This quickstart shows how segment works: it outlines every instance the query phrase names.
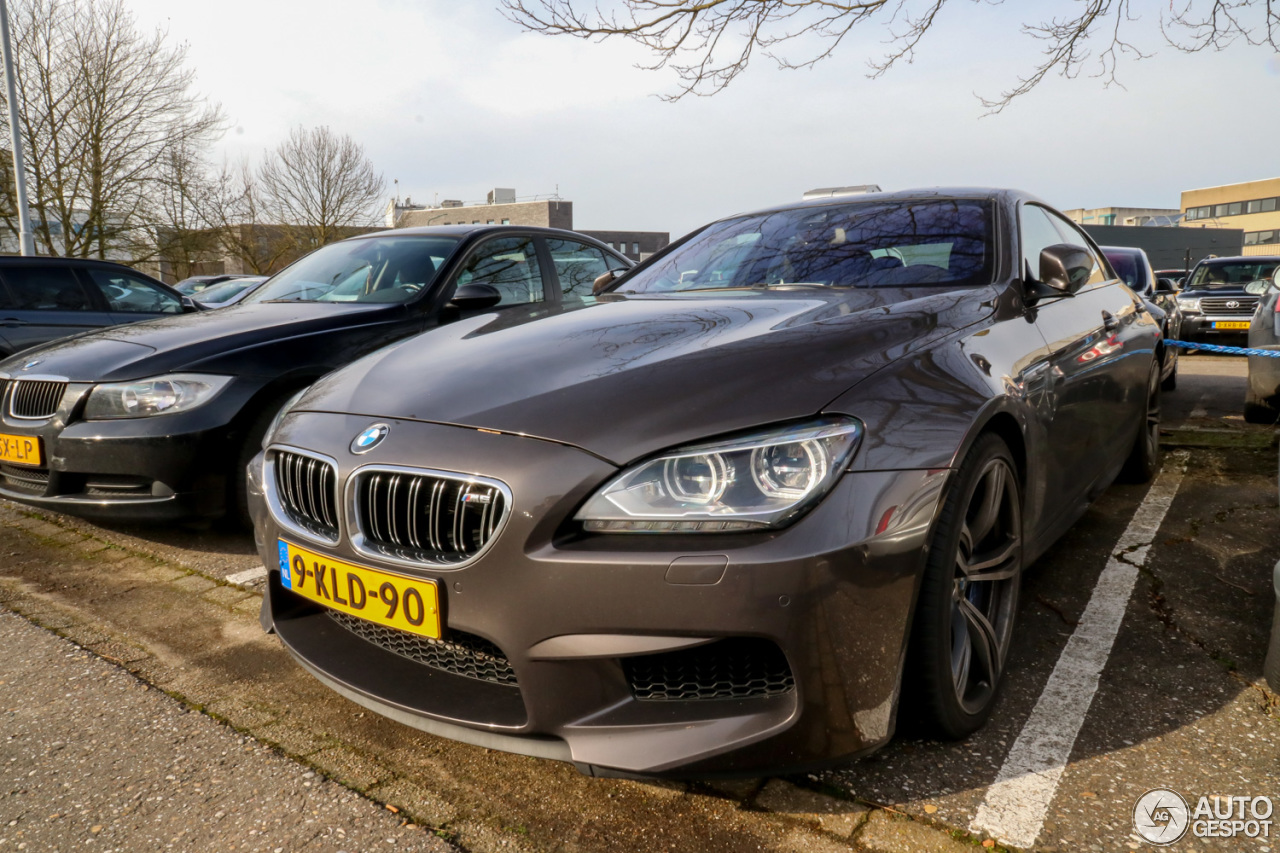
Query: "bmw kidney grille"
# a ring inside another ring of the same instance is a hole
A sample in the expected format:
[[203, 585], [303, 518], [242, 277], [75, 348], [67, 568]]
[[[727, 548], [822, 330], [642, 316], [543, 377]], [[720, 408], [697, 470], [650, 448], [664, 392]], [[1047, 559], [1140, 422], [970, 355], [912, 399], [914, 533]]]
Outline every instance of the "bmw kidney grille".
[[10, 413], [14, 418], [35, 419], [42, 419], [50, 417], [56, 412], [67, 387], [67, 382], [36, 380], [17, 380], [12, 383], [10, 395]]
[[275, 483], [280, 504], [291, 520], [301, 528], [329, 540], [336, 540], [338, 536], [338, 513], [336, 493], [336, 474], [331, 464], [321, 459], [283, 451], [275, 451]]
[[354, 500], [357, 522], [363, 537], [357, 546], [399, 559], [426, 564], [445, 565], [464, 562], [481, 551], [493, 537], [506, 513], [507, 500], [502, 489], [494, 483], [433, 473], [375, 469], [358, 473], [354, 491]]

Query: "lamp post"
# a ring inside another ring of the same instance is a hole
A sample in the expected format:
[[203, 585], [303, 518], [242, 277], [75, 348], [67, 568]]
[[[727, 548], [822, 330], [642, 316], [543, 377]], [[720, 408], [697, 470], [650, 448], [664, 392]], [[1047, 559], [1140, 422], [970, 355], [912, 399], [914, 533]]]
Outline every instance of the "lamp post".
[[18, 213], [20, 230], [20, 248], [22, 256], [31, 256], [35, 254], [34, 240], [27, 201], [23, 151], [17, 109], [17, 94], [6, 0], [0, 0], [0, 40], [2, 47], [11, 139], [14, 163], [15, 201]]

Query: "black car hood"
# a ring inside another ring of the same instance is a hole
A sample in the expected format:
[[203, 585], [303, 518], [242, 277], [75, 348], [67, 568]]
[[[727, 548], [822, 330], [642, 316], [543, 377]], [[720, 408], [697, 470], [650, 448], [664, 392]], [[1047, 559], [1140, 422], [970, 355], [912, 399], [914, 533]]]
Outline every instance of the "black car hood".
[[352, 313], [381, 314], [402, 306], [299, 303], [252, 303], [233, 306], [223, 310], [174, 315], [150, 321], [110, 327], [52, 343], [0, 362], [0, 371], [15, 371], [34, 359], [40, 362], [28, 372], [67, 377], [73, 381], [114, 381], [135, 379], [173, 371], [211, 369], [213, 360], [236, 351], [288, 337], [322, 333], [326, 330], [353, 325]]
[[525, 324], [482, 318], [456, 323], [375, 353], [321, 380], [296, 408], [438, 422], [528, 435], [575, 445], [620, 464], [668, 447], [750, 427], [815, 415], [830, 401], [873, 372], [941, 336], [981, 320], [992, 312], [995, 288], [958, 291], [817, 289], [669, 297], [624, 297]]

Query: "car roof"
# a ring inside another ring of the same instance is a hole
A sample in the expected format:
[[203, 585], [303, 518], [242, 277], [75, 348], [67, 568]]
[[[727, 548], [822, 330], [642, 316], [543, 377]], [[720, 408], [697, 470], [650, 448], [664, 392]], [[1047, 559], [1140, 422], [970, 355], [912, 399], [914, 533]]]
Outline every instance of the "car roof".
[[1026, 201], [1044, 204], [1042, 200], [1029, 193], [1015, 189], [984, 187], [926, 187], [899, 190], [826, 197], [806, 200], [802, 199], [787, 203], [734, 214], [719, 219], [732, 219], [740, 216], [757, 215], [788, 210], [797, 210], [806, 208], [881, 202], [954, 199], [977, 200], [996, 200], [1006, 203]]
[[1234, 256], [1211, 258], [1207, 258], [1200, 261], [1199, 264], [1214, 265], [1228, 263], [1251, 262], [1280, 262], [1280, 255], [1256, 255], [1254, 256]]
[[48, 265], [71, 265], [104, 266], [119, 268], [143, 275], [148, 275], [123, 263], [101, 259], [47, 256], [28, 256], [8, 254], [0, 254], [0, 263], [14, 263]]
[[600, 243], [596, 239], [576, 231], [539, 226], [487, 224], [457, 224], [455, 225], [433, 225], [386, 229], [356, 236], [346, 239], [355, 240], [418, 235], [466, 237], [481, 232], [491, 232], [538, 233], [551, 236], [570, 237], [594, 243]]

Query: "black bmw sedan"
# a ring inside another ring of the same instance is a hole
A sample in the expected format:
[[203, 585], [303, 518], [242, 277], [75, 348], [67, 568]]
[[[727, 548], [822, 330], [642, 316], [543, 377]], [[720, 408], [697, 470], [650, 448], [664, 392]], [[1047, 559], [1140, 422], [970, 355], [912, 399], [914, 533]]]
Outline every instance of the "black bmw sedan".
[[962, 738], [991, 714], [1011, 646], [1022, 569], [1052, 544], [1118, 474], [1149, 479], [1157, 466], [1162, 338], [1142, 299], [1118, 280], [1090, 238], [1054, 211], [1021, 192], [929, 190], [806, 202], [716, 221], [604, 287], [595, 305], [528, 323], [477, 317], [381, 351], [321, 380], [273, 425], [249, 471], [258, 548], [270, 574], [262, 622], [314, 676], [359, 704], [422, 730], [485, 746], [571, 761], [586, 772], [685, 776], [797, 768], [869, 752], [890, 739], [898, 713], [921, 715], [939, 734]]
[[196, 516], [218, 516], [228, 509], [246, 520], [244, 471], [270, 421], [289, 398], [324, 374], [382, 346], [457, 319], [506, 305], [526, 316], [589, 299], [593, 279], [610, 269], [630, 268], [631, 262], [594, 240], [566, 231], [498, 226], [452, 226], [381, 232], [326, 246], [291, 265], [234, 306], [103, 330], [31, 350], [0, 363], [0, 497], [98, 519], [151, 521]]

